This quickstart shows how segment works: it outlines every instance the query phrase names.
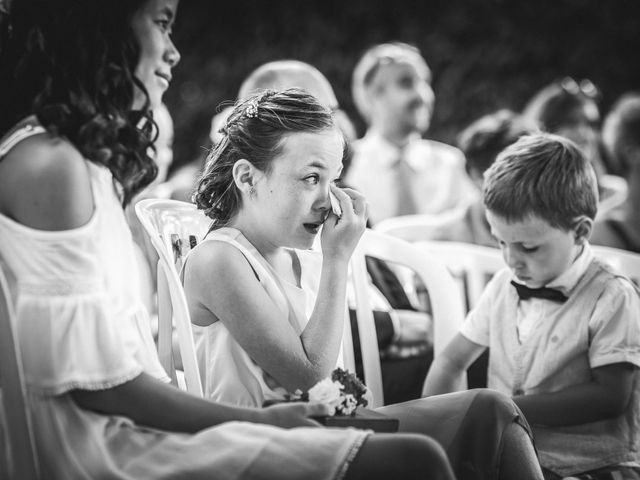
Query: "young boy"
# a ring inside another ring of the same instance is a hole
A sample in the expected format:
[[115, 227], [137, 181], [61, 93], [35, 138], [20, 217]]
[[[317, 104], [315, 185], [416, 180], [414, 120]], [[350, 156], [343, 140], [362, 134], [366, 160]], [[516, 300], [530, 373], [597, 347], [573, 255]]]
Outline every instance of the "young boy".
[[407, 44], [397, 42], [377, 45], [365, 52], [354, 70], [352, 87], [355, 104], [369, 126], [365, 137], [353, 144], [354, 155], [352, 165], [347, 173], [346, 182], [362, 192], [370, 204], [370, 219], [374, 224], [388, 217], [411, 214], [435, 214], [466, 205], [474, 198], [474, 189], [464, 170], [464, 157], [457, 148], [438, 142], [420, 138], [429, 126], [434, 104], [434, 93], [430, 85], [431, 71], [417, 48]]
[[633, 284], [594, 257], [588, 242], [597, 208], [597, 188], [594, 169], [571, 141], [547, 134], [524, 136], [503, 152], [485, 174], [483, 198], [492, 232], [500, 244], [508, 268], [498, 273], [488, 285], [479, 304], [469, 315], [460, 332], [434, 362], [425, 385], [425, 394], [430, 395], [452, 391], [453, 382], [488, 347], [490, 354], [488, 380], [489, 387], [511, 395], [532, 425], [542, 465], [549, 479], [580, 475], [584, 478], [640, 478], [638, 426], [640, 401], [637, 368], [640, 364], [640, 296]]

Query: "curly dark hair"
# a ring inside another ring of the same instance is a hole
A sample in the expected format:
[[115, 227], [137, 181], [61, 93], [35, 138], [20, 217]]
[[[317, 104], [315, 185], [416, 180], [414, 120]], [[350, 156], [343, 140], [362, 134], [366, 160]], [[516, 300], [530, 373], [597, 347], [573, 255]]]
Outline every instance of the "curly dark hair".
[[[209, 154], [206, 161], [204, 170], [198, 181], [193, 198], [195, 204], [213, 219], [212, 230], [227, 225], [238, 210], [241, 204], [241, 195], [234, 182], [232, 170], [236, 161], [242, 158], [246, 159], [263, 172], [269, 172], [272, 160], [282, 152], [282, 140], [289, 134], [299, 132], [319, 132], [334, 129], [339, 132], [331, 110], [319, 103], [315, 97], [298, 88], [292, 88], [280, 91], [267, 90], [255, 94], [236, 104], [225, 125], [221, 128], [222, 137]], [[343, 157], [348, 150], [345, 142]]]
[[[130, 24], [133, 16], [146, 0], [12, 0], [7, 12], [0, 11], [0, 136], [24, 118], [33, 115], [52, 134], [66, 138], [89, 160], [107, 167], [123, 188], [123, 204], [127, 204], [136, 193], [154, 180], [158, 168], [149, 154], [156, 126], [149, 112], [149, 98], [143, 83], [133, 75], [141, 51]], [[135, 87], [145, 93], [146, 106], [139, 111], [132, 111]]]

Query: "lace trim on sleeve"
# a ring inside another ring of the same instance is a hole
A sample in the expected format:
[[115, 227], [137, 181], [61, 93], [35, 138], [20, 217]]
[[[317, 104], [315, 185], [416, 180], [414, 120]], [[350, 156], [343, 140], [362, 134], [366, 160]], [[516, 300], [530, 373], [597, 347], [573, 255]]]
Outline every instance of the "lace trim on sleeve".
[[366, 431], [354, 440], [344, 461], [336, 475], [334, 480], [341, 480], [345, 477], [349, 467], [359, 451], [367, 437], [374, 432], [370, 431]]
[[130, 381], [138, 377], [143, 371], [142, 367], [138, 366], [125, 374], [119, 376], [112, 379], [101, 382], [89, 381], [85, 382], [81, 381], [65, 382], [67, 383], [51, 386], [43, 386], [31, 384], [27, 384], [27, 389], [35, 394], [49, 396], [54, 396], [63, 394], [72, 390], [80, 390], [97, 391], [110, 389]]

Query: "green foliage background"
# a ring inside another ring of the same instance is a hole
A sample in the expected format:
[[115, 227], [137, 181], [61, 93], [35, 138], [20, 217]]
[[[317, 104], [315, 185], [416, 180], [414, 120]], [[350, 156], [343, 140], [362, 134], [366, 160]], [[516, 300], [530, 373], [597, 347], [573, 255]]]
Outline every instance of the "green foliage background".
[[616, 98], [625, 91], [640, 89], [640, 1], [636, 0], [447, 0], [236, 0], [224, 2], [211, 0], [182, 0], [173, 36], [183, 58], [174, 72], [174, 82], [164, 98], [175, 120], [175, 167], [202, 156], [207, 147], [210, 119], [223, 101], [233, 100], [244, 77], [262, 63], [275, 59], [294, 58], [311, 63], [327, 76], [333, 85], [340, 103], [362, 134], [364, 126], [353, 106], [350, 90], [351, 72], [361, 54], [372, 44], [393, 40], [405, 41], [419, 47], [433, 71], [433, 85], [436, 96], [435, 114], [427, 137], [453, 143], [458, 131], [479, 116], [499, 108], [521, 109], [536, 90], [552, 81], [567, 75], [591, 79], [602, 91], [601, 108], [604, 114]]

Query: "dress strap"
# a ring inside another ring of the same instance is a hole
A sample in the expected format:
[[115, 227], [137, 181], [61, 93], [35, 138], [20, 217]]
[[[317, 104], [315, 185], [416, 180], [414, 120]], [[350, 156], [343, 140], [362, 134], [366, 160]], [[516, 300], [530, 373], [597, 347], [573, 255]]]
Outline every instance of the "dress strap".
[[[280, 279], [275, 271], [258, 251], [246, 238], [239, 230], [231, 227], [225, 227], [214, 231], [208, 234], [203, 241], [223, 241], [237, 248], [244, 256], [256, 275], [259, 281], [275, 286], [275, 290], [271, 289], [274, 301], [278, 304], [291, 315], [295, 316], [295, 310], [288, 295]], [[296, 326], [289, 317], [288, 319], [292, 326]]]
[[29, 123], [18, 128], [10, 133], [0, 141], [0, 159], [6, 155], [13, 147], [25, 139], [38, 134], [45, 133], [47, 129], [37, 124]]

